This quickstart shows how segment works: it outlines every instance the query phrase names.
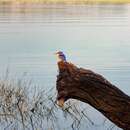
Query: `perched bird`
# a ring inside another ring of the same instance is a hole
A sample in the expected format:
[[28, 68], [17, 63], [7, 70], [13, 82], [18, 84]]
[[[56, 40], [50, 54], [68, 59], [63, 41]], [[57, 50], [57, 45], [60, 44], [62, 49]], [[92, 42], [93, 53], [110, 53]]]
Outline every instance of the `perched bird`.
[[59, 61], [61, 61], [66, 62], [66, 58], [65, 54], [61, 51], [57, 51], [59, 52], [55, 53], [58, 57]]

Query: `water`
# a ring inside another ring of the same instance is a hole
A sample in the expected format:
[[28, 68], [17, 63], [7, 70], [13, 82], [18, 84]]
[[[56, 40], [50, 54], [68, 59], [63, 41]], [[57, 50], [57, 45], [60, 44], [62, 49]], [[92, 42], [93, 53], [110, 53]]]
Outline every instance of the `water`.
[[[53, 54], [58, 50], [63, 50], [66, 54], [68, 60], [81, 67], [88, 68], [99, 73], [103, 75], [110, 81], [117, 86], [126, 93], [130, 96], [130, 68], [129, 70], [130, 64], [130, 5], [124, 5], [66, 5], [25, 5], [19, 6], [21, 5], [1, 5], [0, 8], [0, 73], [0, 77], [4, 77], [6, 71], [8, 67], [9, 71], [9, 77], [16, 79], [22, 77], [23, 73], [27, 72], [27, 78], [32, 80], [34, 84], [38, 85], [45, 89], [55, 87], [55, 83], [57, 72], [56, 58]], [[89, 113], [91, 118], [98, 124], [103, 119], [102, 115], [98, 113], [90, 107]], [[105, 127], [96, 127], [100, 129], [105, 129]], [[98, 117], [99, 121], [96, 121]], [[91, 127], [90, 129], [96, 129]]]

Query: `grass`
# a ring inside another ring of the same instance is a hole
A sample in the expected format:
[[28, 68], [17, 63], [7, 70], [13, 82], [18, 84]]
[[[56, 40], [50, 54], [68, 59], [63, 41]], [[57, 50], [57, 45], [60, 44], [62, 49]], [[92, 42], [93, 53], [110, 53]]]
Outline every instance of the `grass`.
[[0, 81], [0, 128], [6, 130], [10, 129], [11, 130], [21, 129], [22, 130], [44, 130], [42, 129], [49, 130], [62, 130], [64, 126], [60, 125], [61, 119], [64, 120], [68, 120], [69, 123], [66, 123], [66, 129], [73, 129], [75, 130], [80, 129], [81, 123], [86, 119], [91, 125], [95, 124], [89, 119], [85, 113], [85, 110], [80, 109], [77, 103], [73, 102], [68, 102], [64, 108], [62, 109], [58, 106], [57, 105], [55, 100], [56, 98], [56, 94], [54, 93], [49, 93], [53, 91], [52, 90], [48, 91], [43, 90], [39, 92], [40, 91], [36, 91], [36, 86], [31, 85], [31, 82], [30, 82], [23, 80], [18, 80], [17, 82], [11, 81], [6, 78], [6, 79]]
[[[93, 126], [96, 128], [97, 126], [90, 118], [87, 113], [88, 113], [87, 106], [81, 107], [81, 103], [75, 100], [70, 100], [66, 102], [63, 108], [59, 107], [56, 102], [56, 91], [55, 87], [52, 88], [48, 90], [44, 89], [40, 90], [39, 89], [40, 86], [36, 86], [26, 77], [27, 73], [23, 73], [22, 77], [21, 78], [14, 81], [15, 80], [9, 80], [9, 73], [8, 68], [3, 79], [0, 79], [0, 129], [3, 130], [80, 130], [84, 125], [84, 129], [85, 128]], [[110, 130], [118, 129], [115, 125], [111, 124], [106, 127], [106, 129], [112, 129]], [[100, 124], [97, 125], [99, 126], [104, 126], [107, 121], [106, 117], [103, 122]]]

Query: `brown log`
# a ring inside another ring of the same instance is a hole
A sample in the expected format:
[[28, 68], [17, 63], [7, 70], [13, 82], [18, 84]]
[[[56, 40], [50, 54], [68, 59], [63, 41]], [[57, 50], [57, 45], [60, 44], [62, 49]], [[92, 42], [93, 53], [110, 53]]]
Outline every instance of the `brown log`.
[[59, 74], [57, 77], [57, 85], [56, 83], [58, 93], [57, 98], [57, 99], [60, 103], [60, 99], [62, 101], [61, 106], [66, 100], [70, 99], [70, 98], [79, 100], [89, 104], [100, 112], [111, 121], [119, 127], [125, 130], [130, 130], [130, 97], [127, 95], [114, 85], [112, 84], [102, 76], [90, 70], [79, 68], [72, 64], [67, 62], [64, 62], [60, 61], [59, 63], [58, 61]]

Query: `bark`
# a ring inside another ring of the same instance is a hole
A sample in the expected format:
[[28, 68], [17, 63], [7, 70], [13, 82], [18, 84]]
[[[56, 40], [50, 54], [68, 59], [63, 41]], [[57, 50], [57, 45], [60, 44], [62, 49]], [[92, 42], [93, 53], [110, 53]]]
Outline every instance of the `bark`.
[[57, 77], [57, 85], [56, 83], [58, 93], [57, 95], [57, 99], [60, 103], [61, 100], [61, 106], [67, 100], [71, 98], [79, 100], [89, 104], [100, 112], [106, 117], [119, 127], [125, 130], [130, 130], [130, 97], [123, 92], [104, 78], [104, 77], [90, 70], [79, 68], [72, 64], [67, 62], [64, 62], [60, 61], [59, 63], [58, 61], [59, 74]]

